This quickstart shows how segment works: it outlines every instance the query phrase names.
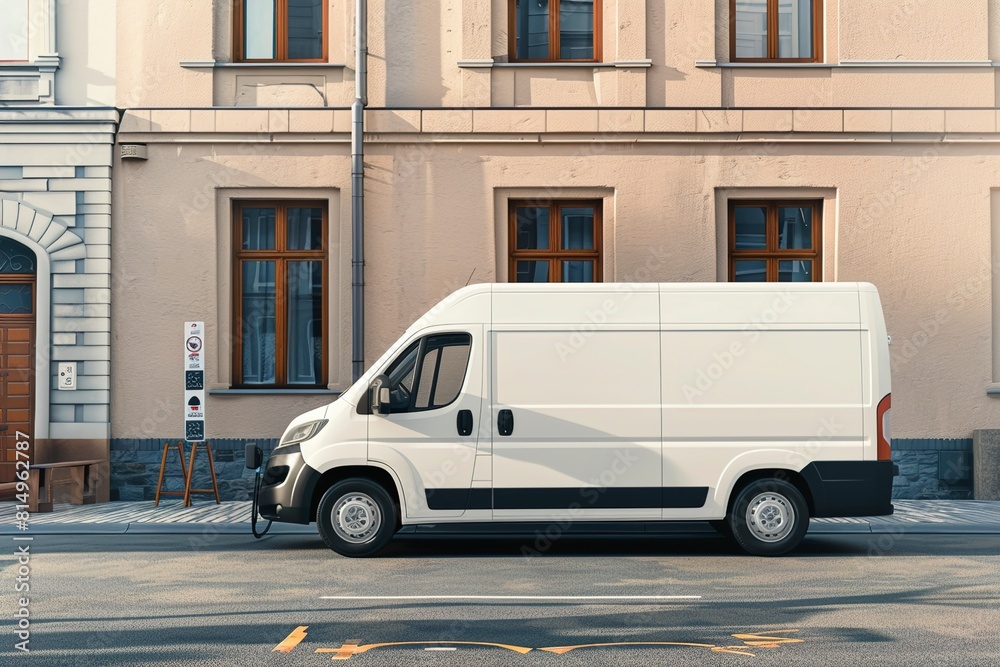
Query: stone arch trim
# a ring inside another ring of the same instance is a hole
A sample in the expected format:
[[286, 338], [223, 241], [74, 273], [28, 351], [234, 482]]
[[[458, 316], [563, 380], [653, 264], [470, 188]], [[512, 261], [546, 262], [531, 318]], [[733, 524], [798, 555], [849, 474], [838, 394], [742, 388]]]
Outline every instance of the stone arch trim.
[[[29, 241], [27, 245], [43, 250], [52, 261], [66, 261], [86, 258], [86, 247], [81, 237], [69, 229], [67, 225], [53, 218], [44, 212], [12, 199], [3, 199], [0, 208], [0, 226], [13, 238], [21, 237]], [[50, 271], [53, 264], [49, 263]]]

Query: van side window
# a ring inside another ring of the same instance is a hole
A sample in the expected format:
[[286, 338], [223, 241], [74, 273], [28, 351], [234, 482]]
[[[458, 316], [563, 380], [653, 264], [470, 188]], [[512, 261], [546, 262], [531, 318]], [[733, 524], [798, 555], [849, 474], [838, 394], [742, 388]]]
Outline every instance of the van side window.
[[428, 336], [410, 345], [390, 366], [387, 371], [390, 381], [390, 413], [423, 411], [444, 407], [455, 401], [461, 391], [468, 364], [471, 347], [471, 335], [464, 333], [448, 333]]

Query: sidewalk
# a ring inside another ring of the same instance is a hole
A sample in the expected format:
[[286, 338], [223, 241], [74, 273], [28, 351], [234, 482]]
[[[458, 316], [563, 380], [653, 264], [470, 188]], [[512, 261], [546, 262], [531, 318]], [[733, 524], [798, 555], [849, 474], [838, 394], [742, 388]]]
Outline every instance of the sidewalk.
[[[227, 501], [218, 505], [210, 500], [195, 499], [193, 507], [184, 508], [178, 499], [162, 500], [159, 507], [154, 507], [152, 501], [119, 502], [82, 506], [58, 503], [52, 513], [37, 513], [30, 515], [28, 532], [19, 531], [15, 524], [15, 504], [11, 502], [0, 503], [0, 535], [25, 534], [206, 534], [250, 534], [250, 501]], [[829, 519], [811, 519], [810, 534], [848, 533], [858, 534], [1000, 534], [1000, 501], [895, 500], [895, 515], [880, 517]], [[275, 523], [268, 534], [301, 534], [316, 535], [316, 527]], [[702, 533], [714, 531], [706, 523], [690, 522], [664, 532]], [[420, 535], [434, 536], [435, 530], [420, 529]], [[266, 522], [260, 519], [257, 529], [262, 529]]]

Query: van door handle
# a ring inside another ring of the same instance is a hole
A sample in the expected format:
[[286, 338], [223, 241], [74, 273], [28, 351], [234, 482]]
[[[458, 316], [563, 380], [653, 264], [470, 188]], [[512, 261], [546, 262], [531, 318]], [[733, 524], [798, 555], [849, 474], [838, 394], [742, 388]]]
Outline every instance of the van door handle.
[[457, 419], [457, 431], [460, 436], [470, 436], [473, 430], [473, 416], [471, 410], [463, 409], [458, 412]]
[[509, 436], [513, 433], [514, 421], [512, 411], [508, 409], [501, 409], [498, 414], [498, 431], [501, 436]]

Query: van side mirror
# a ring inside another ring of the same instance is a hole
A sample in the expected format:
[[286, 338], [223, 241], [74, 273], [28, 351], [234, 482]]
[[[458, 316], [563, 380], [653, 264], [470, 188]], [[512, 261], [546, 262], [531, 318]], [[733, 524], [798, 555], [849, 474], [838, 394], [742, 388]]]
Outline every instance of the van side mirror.
[[390, 381], [387, 375], [382, 374], [375, 377], [372, 381], [369, 388], [369, 399], [373, 414], [386, 415], [390, 414], [390, 405], [391, 401], [390, 390]]

